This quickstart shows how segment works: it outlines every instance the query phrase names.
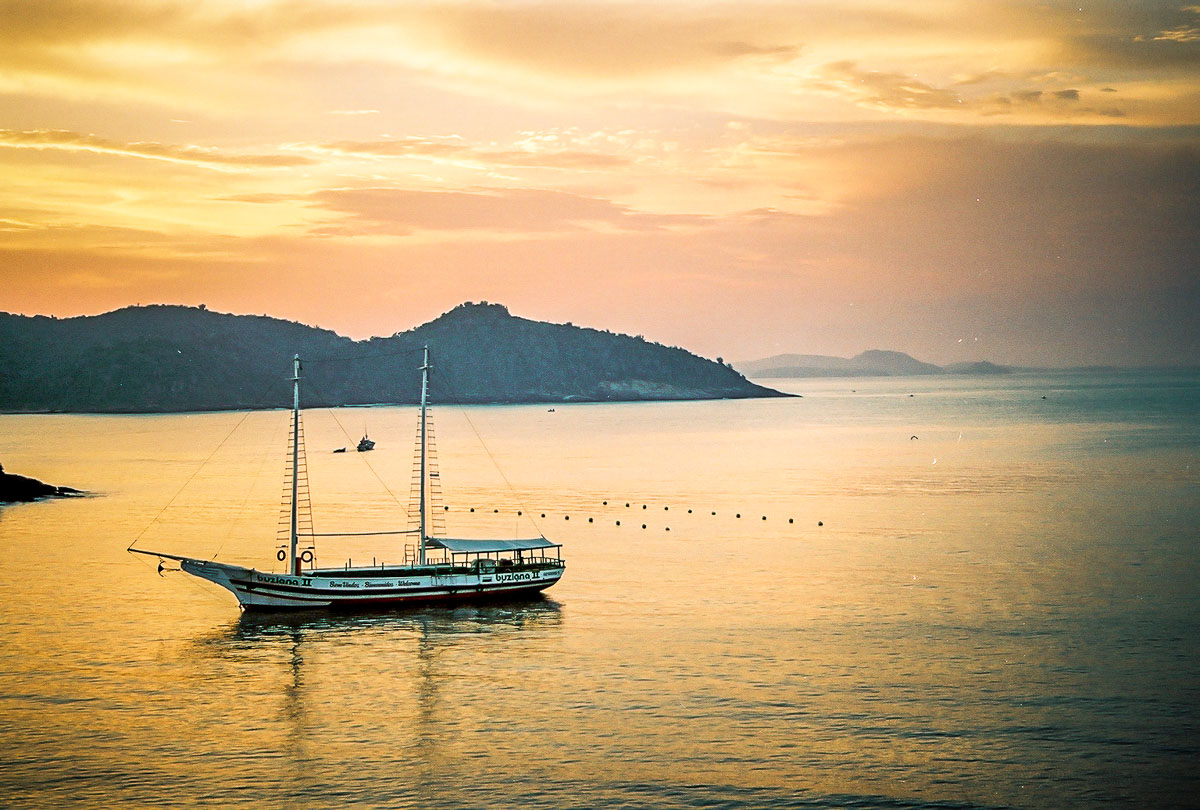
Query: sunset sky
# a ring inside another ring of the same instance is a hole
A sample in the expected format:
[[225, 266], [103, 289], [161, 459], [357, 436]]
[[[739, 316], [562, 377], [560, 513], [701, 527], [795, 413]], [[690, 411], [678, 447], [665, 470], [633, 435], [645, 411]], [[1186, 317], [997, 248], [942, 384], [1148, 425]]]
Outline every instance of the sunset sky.
[[0, 311], [64, 316], [93, 314], [136, 303], [179, 303], [300, 320], [358, 338], [406, 330], [470, 299], [500, 302], [522, 317], [608, 328], [735, 361], [790, 351], [848, 356], [870, 348], [897, 349], [934, 363], [978, 359], [1027, 364], [1199, 362], [1200, 339], [1200, 4], [1130, 0], [730, 2], [348, 2], [344, 0], [0, 0]]

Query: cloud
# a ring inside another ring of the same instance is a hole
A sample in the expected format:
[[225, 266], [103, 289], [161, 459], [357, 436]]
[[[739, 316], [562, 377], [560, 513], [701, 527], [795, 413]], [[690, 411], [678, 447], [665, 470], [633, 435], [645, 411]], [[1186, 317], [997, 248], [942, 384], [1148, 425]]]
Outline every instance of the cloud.
[[1200, 66], [1200, 31], [1193, 6], [1181, 7], [1166, 3], [1111, 3], [1096, 13], [1080, 16], [1075, 25], [1064, 27], [1058, 35], [1057, 56], [1067, 64], [1087, 65], [1094, 72], [1116, 68], [1135, 71], [1161, 78], [1172, 77], [1183, 78], [1194, 77], [1196, 68]]
[[314, 233], [327, 236], [406, 235], [416, 231], [482, 231], [530, 234], [584, 230], [608, 227], [623, 230], [651, 230], [697, 222], [699, 218], [683, 215], [664, 216], [642, 213], [606, 200], [562, 192], [531, 189], [491, 189], [475, 191], [435, 192], [385, 188], [325, 189], [306, 196], [306, 200], [318, 207], [341, 215], [343, 219], [315, 229]]
[[840, 61], [824, 65], [818, 73], [819, 79], [811, 84], [814, 89], [829, 90], [850, 96], [861, 104], [886, 109], [944, 109], [958, 107], [963, 101], [955, 92], [934, 86], [920, 80], [915, 76], [861, 69], [855, 61]]
[[282, 2], [254, 4], [212, 2], [201, 4], [174, 1], [140, 2], [136, 0], [0, 0], [0, 17], [6, 21], [0, 39], [9, 49], [37, 47], [46, 48], [102, 42], [117, 43], [173, 42], [177, 45], [224, 52], [264, 48], [298, 35], [338, 27], [360, 19], [379, 16], [368, 7], [322, 2]]
[[[656, 108], [671, 116], [721, 112], [768, 118], [814, 115], [828, 121], [845, 114], [829, 98], [849, 99], [861, 114], [942, 120], [974, 121], [996, 110], [971, 95], [980, 84], [1010, 84], [1057, 71], [1085, 92], [1095, 84], [1160, 83], [1152, 106], [1125, 108], [1134, 123], [1175, 123], [1193, 119], [1200, 58], [1196, 12], [1163, 4], [1111, 3], [1089, 6], [1086, 15], [1067, 7], [988, 0], [958, 5], [928, 0], [897, 4], [858, 0], [787, 3], [753, 0], [747, 4], [548, 2], [495, 3], [482, 0], [418, 0], [402, 3], [275, 0], [186, 3], [177, 0], [0, 0], [0, 90], [86, 101], [132, 99], [192, 114], [285, 112], [298, 118], [320, 109], [333, 119], [386, 118], [413, 102], [410, 92], [463, 102], [491, 121], [505, 100], [540, 107], [582, 97], [618, 106]], [[349, 74], [359, 79], [351, 99], [337, 96]], [[1021, 87], [990, 87], [989, 97]], [[1040, 112], [1031, 106], [1023, 113], [1032, 123]], [[1047, 94], [1065, 87], [1049, 83]]]
[[1167, 31], [1163, 31], [1154, 37], [1154, 41], [1168, 41], [1180, 43], [1187, 43], [1200, 42], [1200, 27], [1188, 25], [1184, 25]]
[[525, 3], [521, 4], [430, 4], [407, 22], [422, 28], [425, 36], [441, 48], [472, 60], [529, 71], [553, 79], [565, 76], [606, 79], [701, 72], [746, 59], [790, 60], [800, 52], [798, 17], [775, 5], [758, 5], [752, 9], [730, 6], [683, 8], [668, 4]]
[[216, 55], [244, 63], [296, 58], [337, 63], [359, 59], [429, 66], [432, 53], [443, 70], [448, 60], [513, 68], [549, 77], [626, 77], [686, 73], [745, 60], [787, 61], [798, 53], [796, 16], [767, 3], [750, 14], [735, 6], [712, 6], [703, 10], [628, 4], [556, 3], [495, 4], [476, 2], [350, 3], [316, 0], [246, 4], [226, 2], [195, 3], [124, 0], [0, 0], [0, 64], [32, 72], [78, 73], [86, 63], [106, 61], [94, 48], [173, 50], [173, 61], [183, 57], [211, 62]]
[[170, 162], [221, 170], [286, 168], [313, 164], [313, 160], [301, 156], [274, 154], [236, 154], [199, 146], [166, 144], [154, 142], [121, 142], [66, 130], [18, 130], [2, 129], [0, 133], [0, 148], [47, 150], [78, 152]]
[[629, 158], [608, 153], [546, 147], [538, 149], [488, 149], [470, 145], [460, 139], [406, 138], [369, 141], [339, 141], [299, 147], [345, 156], [415, 158], [452, 161], [479, 166], [492, 166], [545, 169], [588, 170], [607, 170], [627, 165], [631, 162]]
[[[848, 96], [858, 105], [885, 111], [899, 112], [918, 111], [954, 111], [956, 120], [963, 121], [962, 113], [968, 116], [1013, 113], [1018, 109], [1028, 118], [1032, 114], [1035, 121], [1065, 117], [1124, 115], [1120, 110], [1100, 110], [1043, 103], [1048, 99], [1052, 102], [1071, 102], [1080, 100], [1080, 91], [1076, 88], [1056, 90], [1024, 87], [1001, 93], [968, 95], [956, 89], [943, 88], [921, 80], [915, 76], [861, 69], [857, 63], [844, 61], [825, 65], [818, 72], [819, 78], [810, 84], [811, 88]], [[994, 71], [960, 77], [953, 82], [953, 88], [976, 89], [997, 83], [1011, 84], [1032, 78]]]
[[[390, 334], [469, 297], [504, 301], [520, 311], [634, 331], [716, 355], [752, 356], [775, 340], [801, 351], [846, 354], [885, 344], [937, 362], [968, 357], [947, 356], [946, 335], [986, 334], [989, 358], [1002, 362], [1145, 362], [1177, 356], [1200, 343], [1193, 311], [1200, 303], [1197, 262], [1200, 144], [1193, 133], [1159, 132], [1160, 143], [1096, 142], [1015, 138], [850, 135], [816, 140], [798, 126], [790, 139], [779, 135], [757, 149], [753, 177], [774, 175], [779, 185], [806, 183], [839, 203], [818, 216], [803, 216], [768, 198], [702, 218], [652, 215], [616, 197], [531, 189], [475, 188], [448, 193], [379, 186], [267, 192], [247, 183], [232, 198], [305, 213], [302, 223], [257, 239], [190, 233], [148, 248], [144, 233], [61, 233], [64, 248], [6, 252], [0, 270], [11, 305], [65, 314], [87, 306], [68, 271], [104, 272], [119, 283], [129, 266], [179, 271], [173, 279], [136, 285], [105, 301], [112, 307], [135, 300], [224, 300], [225, 308], [295, 316], [363, 334]], [[36, 211], [0, 211], [16, 230], [35, 219]], [[0, 250], [34, 238], [0, 230]], [[1122, 304], [1098, 311], [1100, 301]]]
[[501, 166], [540, 169], [583, 170], [608, 170], [629, 165], [633, 162], [630, 158], [611, 154], [570, 150], [544, 151], [540, 152], [532, 151], [508, 150], [510, 151], [482, 152], [478, 153], [479, 159], [483, 162]]
[[50, 223], [36, 220], [36, 213], [26, 218], [0, 218], [0, 231], [3, 235], [3, 244], [8, 247], [18, 246], [36, 249], [62, 250], [71, 249], [104, 249], [110, 246], [120, 246], [124, 249], [168, 244], [173, 238], [152, 230], [85, 223]]

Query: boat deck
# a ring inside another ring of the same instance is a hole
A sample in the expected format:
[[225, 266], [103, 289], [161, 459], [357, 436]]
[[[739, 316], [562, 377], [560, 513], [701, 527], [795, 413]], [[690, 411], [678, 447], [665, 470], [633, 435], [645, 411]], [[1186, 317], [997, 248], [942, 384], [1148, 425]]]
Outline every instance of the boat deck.
[[506, 564], [502, 561], [493, 567], [481, 567], [474, 564], [469, 565], [446, 563], [419, 565], [389, 565], [366, 567], [320, 568], [304, 571], [303, 576], [326, 578], [374, 578], [484, 574], [524, 571], [538, 571], [565, 567], [565, 563], [561, 560], [553, 558], [539, 558], [534, 560], [516, 561]]

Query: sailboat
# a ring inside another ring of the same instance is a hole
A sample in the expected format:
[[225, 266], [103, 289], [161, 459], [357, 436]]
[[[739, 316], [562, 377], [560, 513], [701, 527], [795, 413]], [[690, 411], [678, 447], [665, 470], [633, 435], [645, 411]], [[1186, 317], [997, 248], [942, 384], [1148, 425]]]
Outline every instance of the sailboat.
[[[419, 514], [417, 530], [365, 534], [417, 534], [416, 553], [403, 564], [317, 568], [311, 550], [299, 548], [298, 482], [300, 475], [300, 398], [301, 364], [299, 354], [293, 357], [293, 405], [292, 410], [290, 528], [288, 548], [279, 550], [279, 559], [288, 566], [285, 574], [266, 572], [233, 564], [130, 547], [128, 551], [160, 558], [160, 571], [163, 559], [177, 561], [182, 571], [231, 590], [244, 610], [363, 609], [408, 603], [457, 602], [517, 598], [534, 594], [554, 585], [566, 571], [560, 545], [542, 536], [523, 539], [453, 539], [431, 536], [428, 531], [430, 479], [434, 476], [428, 465], [427, 421], [430, 362], [429, 351], [425, 346], [422, 364], [419, 441]], [[350, 536], [356, 533], [344, 533], [324, 536]]]

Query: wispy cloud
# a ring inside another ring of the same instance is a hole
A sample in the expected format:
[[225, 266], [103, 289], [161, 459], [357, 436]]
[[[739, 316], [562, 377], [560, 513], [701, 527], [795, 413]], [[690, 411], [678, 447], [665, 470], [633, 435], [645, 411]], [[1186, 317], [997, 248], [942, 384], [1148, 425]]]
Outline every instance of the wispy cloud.
[[340, 215], [341, 219], [316, 228], [313, 232], [325, 236], [406, 235], [416, 231], [483, 231], [534, 234], [604, 228], [627, 230], [650, 230], [698, 222], [696, 217], [675, 215], [667, 216], [642, 213], [608, 200], [567, 193], [532, 189], [489, 189], [473, 191], [443, 192], [417, 191], [392, 188], [349, 188], [318, 191], [305, 197], [314, 205]]
[[531, 3], [527, 4], [429, 4], [415, 21], [443, 48], [466, 57], [543, 73], [550, 77], [569, 75], [578, 78], [642, 77], [703, 71], [747, 59], [790, 60], [802, 51], [800, 15], [766, 3], [750, 9], [716, 5], [685, 10], [670, 4], [597, 4]]
[[459, 138], [430, 138], [408, 137], [404, 138], [370, 141], [339, 141], [308, 145], [294, 145], [290, 148], [345, 157], [350, 156], [369, 158], [414, 158], [455, 162], [480, 167], [488, 166], [574, 170], [607, 170], [626, 165], [631, 161], [628, 157], [615, 154], [566, 148], [545, 147], [538, 149], [512, 149], [484, 148], [469, 144]]
[[916, 76], [862, 69], [854, 61], [840, 61], [823, 66], [818, 73], [819, 78], [810, 85], [815, 89], [828, 90], [848, 95], [864, 104], [886, 109], [954, 108], [962, 103], [961, 97], [953, 91], [931, 85]]
[[177, 163], [224, 171], [248, 169], [286, 168], [313, 164], [314, 160], [302, 156], [279, 154], [237, 154], [206, 147], [167, 144], [155, 142], [121, 142], [66, 130], [16, 130], [2, 129], [0, 133], [0, 148], [46, 150], [89, 153]]

